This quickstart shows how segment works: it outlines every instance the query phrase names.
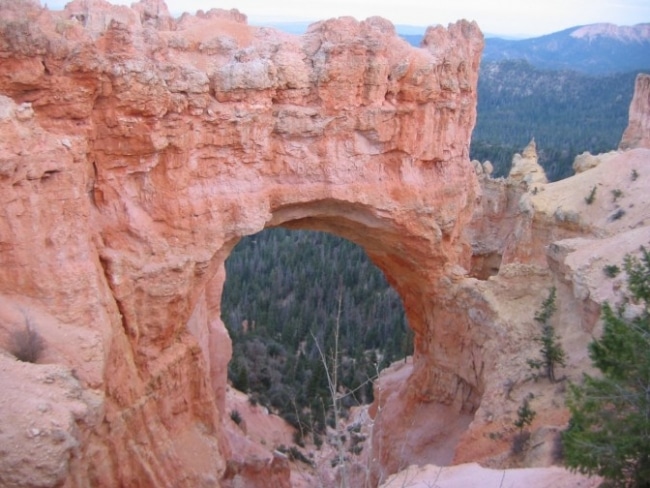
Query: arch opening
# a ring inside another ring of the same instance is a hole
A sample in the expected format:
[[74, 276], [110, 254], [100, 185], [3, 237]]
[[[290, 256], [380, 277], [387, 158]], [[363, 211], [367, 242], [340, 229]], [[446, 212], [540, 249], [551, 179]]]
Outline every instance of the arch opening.
[[[227, 404], [226, 377], [231, 356], [230, 339], [221, 321], [230, 322], [221, 309], [222, 288], [226, 280], [224, 263], [239, 241], [265, 229], [279, 227], [294, 230], [308, 230], [326, 232], [353, 242], [362, 248], [375, 266], [381, 270], [390, 286], [401, 300], [413, 335], [413, 360], [402, 368], [397, 381], [376, 382], [373, 392], [375, 398], [368, 413], [371, 430], [367, 435], [366, 451], [373, 455], [363, 467], [376, 482], [412, 463], [447, 465], [453, 461], [483, 396], [486, 365], [483, 345], [489, 338], [480, 324], [482, 311], [476, 294], [462, 286], [471, 264], [471, 252], [460, 234], [466, 214], [459, 214], [459, 200], [439, 200], [425, 201], [419, 198], [396, 204], [390, 198], [405, 195], [389, 188], [390, 199], [383, 201], [373, 189], [376, 200], [364, 193], [363, 186], [338, 197], [336, 188], [324, 186], [305, 193], [282, 186], [267, 192], [236, 196], [237, 219], [220, 229], [222, 238], [210, 261], [211, 271], [206, 273], [205, 288], [196, 287], [197, 304], [206, 295], [208, 309], [212, 307], [210, 326], [209, 351], [204, 350], [218, 407], [225, 417], [232, 413]], [[303, 423], [300, 410], [281, 383], [265, 372], [264, 387], [270, 392], [264, 400], [272, 409], [291, 408], [289, 420], [300, 428]], [[254, 344], [250, 351], [239, 355], [257, 357], [262, 353], [283, 366], [287, 363], [275, 346], [271, 350]], [[251, 380], [232, 362], [231, 377], [245, 384]], [[327, 425], [327, 414], [314, 419], [309, 408], [305, 423]], [[252, 318], [239, 316], [235, 322], [239, 327], [246, 319], [248, 331], [252, 326]], [[329, 305], [329, 320], [336, 316], [336, 306]], [[214, 353], [224, 345], [221, 356]], [[284, 299], [291, 300], [288, 292]]]
[[388, 283], [379, 269], [372, 264], [361, 247], [330, 233], [280, 228], [270, 228], [241, 240], [225, 262], [227, 277], [222, 296], [221, 314], [233, 342], [233, 353], [228, 372], [229, 381], [237, 389], [248, 393], [252, 402], [263, 405], [283, 418], [296, 429], [296, 441], [301, 444], [305, 437], [318, 446], [327, 426], [334, 427], [331, 390], [335, 371], [339, 397], [338, 406], [342, 414], [351, 407], [371, 403], [373, 399], [373, 381], [385, 366], [412, 353], [413, 335], [407, 324], [400, 297]]

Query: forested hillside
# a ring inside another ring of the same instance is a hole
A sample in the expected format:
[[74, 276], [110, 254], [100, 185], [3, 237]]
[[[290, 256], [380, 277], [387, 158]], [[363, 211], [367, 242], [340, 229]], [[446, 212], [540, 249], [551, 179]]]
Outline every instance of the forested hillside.
[[484, 62], [481, 66], [478, 85], [477, 123], [472, 136], [470, 154], [472, 159], [489, 160], [496, 166], [494, 176], [506, 176], [509, 171], [513, 154], [521, 151], [532, 137], [536, 140], [540, 161], [551, 181], [565, 178], [573, 174], [572, 165], [575, 156], [585, 151], [595, 154], [616, 149], [627, 123], [629, 106], [634, 90], [635, 72], [596, 76], [570, 71], [554, 71], [537, 69], [525, 61]]
[[229, 370], [230, 380], [237, 389], [250, 392], [253, 399], [272, 408], [296, 426], [323, 432], [326, 414], [331, 403], [325, 367], [319, 349], [327, 356], [328, 366], [332, 371], [336, 331], [339, 330], [339, 358], [337, 366], [342, 387], [348, 394], [343, 400], [344, 407], [372, 401], [372, 378], [387, 364], [412, 352], [412, 338], [407, 329], [401, 302], [397, 294], [386, 282], [382, 273], [369, 260], [362, 249], [351, 242], [320, 232], [292, 231], [277, 227], [241, 240], [226, 262], [227, 278], [222, 301], [223, 317], [233, 340], [233, 356]]
[[487, 38], [482, 58], [484, 62], [494, 62], [510, 60], [525, 60], [540, 69], [559, 70], [571, 70], [596, 75], [634, 71], [647, 70], [650, 66], [650, 24], [639, 24], [635, 26], [618, 27], [610, 24], [594, 24], [589, 26], [575, 27], [534, 38], [516, 40], [495, 38]]

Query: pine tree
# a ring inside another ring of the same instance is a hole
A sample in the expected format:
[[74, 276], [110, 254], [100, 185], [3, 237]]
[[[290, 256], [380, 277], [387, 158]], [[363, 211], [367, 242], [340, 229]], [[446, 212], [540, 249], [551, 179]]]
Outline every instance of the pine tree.
[[542, 327], [542, 334], [535, 339], [541, 344], [540, 352], [543, 359], [539, 360], [529, 360], [528, 363], [531, 368], [538, 369], [544, 368], [546, 377], [552, 382], [556, 382], [555, 371], [556, 366], [565, 366], [565, 353], [560, 343], [556, 333], [555, 328], [551, 325], [550, 320], [556, 309], [555, 301], [556, 297], [556, 290], [554, 286], [550, 292], [548, 297], [544, 300], [541, 310], [536, 313], [534, 318]]
[[567, 465], [583, 473], [597, 474], [611, 481], [611, 486], [634, 487], [650, 487], [650, 253], [642, 247], [640, 259], [628, 256], [625, 261], [625, 268], [628, 274], [628, 288], [632, 296], [632, 301], [640, 304], [640, 313], [630, 319], [623, 306], [613, 309], [608, 303], [603, 306], [604, 331], [602, 337], [589, 344], [589, 352], [593, 363], [603, 375], [595, 378], [586, 374], [582, 385], [572, 385], [569, 393], [568, 404], [572, 416], [569, 427], [563, 437]]
[[529, 397], [525, 397], [522, 404], [519, 408], [517, 412], [518, 417], [513, 424], [519, 429], [519, 434], [521, 434], [524, 427], [530, 426], [537, 413], [530, 407]]

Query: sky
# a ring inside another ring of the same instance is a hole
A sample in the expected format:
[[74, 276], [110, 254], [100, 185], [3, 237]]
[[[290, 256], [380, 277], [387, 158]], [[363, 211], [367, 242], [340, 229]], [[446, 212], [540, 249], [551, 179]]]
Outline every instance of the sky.
[[[192, 13], [199, 9], [208, 10], [212, 8], [237, 9], [248, 16], [249, 23], [259, 25], [268, 22], [291, 21], [312, 21], [341, 16], [352, 16], [360, 20], [376, 15], [384, 17], [396, 24], [425, 26], [439, 24], [446, 25], [459, 19], [476, 20], [484, 33], [520, 37], [533, 37], [558, 31], [574, 26], [605, 22], [620, 25], [631, 25], [650, 22], [650, 0], [644, 0], [331, 0], [165, 0], [170, 11], [175, 17], [185, 11]], [[54, 10], [63, 8], [68, 0], [40, 0]], [[115, 4], [130, 5], [134, 0], [109, 0]]]

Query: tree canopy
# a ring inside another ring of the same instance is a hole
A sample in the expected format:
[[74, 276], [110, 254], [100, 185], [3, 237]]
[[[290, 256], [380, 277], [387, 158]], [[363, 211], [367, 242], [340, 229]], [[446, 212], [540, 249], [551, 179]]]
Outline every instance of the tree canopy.
[[249, 393], [252, 399], [272, 409], [301, 431], [323, 432], [327, 421], [332, 421], [330, 385], [323, 358], [336, 359], [329, 367], [329, 374], [336, 374], [342, 409], [373, 401], [372, 381], [380, 370], [392, 362], [412, 353], [412, 334], [408, 327], [400, 298], [358, 245], [329, 234], [273, 228], [243, 239], [236, 247], [226, 262], [227, 277], [222, 299], [222, 316], [233, 340], [233, 357], [229, 366], [229, 379], [235, 388]]

